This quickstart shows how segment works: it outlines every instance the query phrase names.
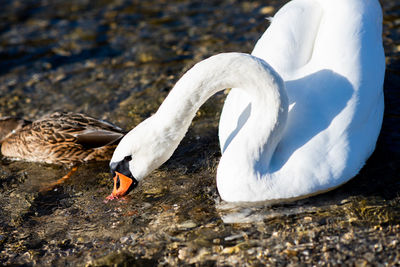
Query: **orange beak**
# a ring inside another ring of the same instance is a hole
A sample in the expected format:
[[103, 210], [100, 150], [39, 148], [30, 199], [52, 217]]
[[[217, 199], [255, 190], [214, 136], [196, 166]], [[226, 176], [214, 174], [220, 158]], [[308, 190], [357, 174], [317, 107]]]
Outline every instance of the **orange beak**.
[[[132, 179], [118, 172], [116, 172], [116, 174], [114, 178], [114, 187], [112, 193], [105, 199], [110, 200], [117, 198], [117, 199], [125, 195], [129, 189], [133, 181]], [[119, 186], [117, 189], [117, 184], [119, 181]]]

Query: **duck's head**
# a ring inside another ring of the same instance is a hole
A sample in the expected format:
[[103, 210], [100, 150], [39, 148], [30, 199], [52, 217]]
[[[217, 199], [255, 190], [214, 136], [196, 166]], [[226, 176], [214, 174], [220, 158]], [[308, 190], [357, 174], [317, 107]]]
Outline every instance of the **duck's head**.
[[6, 117], [0, 117], [0, 144], [7, 138], [23, 127], [30, 123], [31, 122], [16, 117], [12, 117], [8, 116]]
[[114, 188], [112, 194], [106, 198], [108, 199], [112, 199], [121, 197], [127, 194], [145, 177], [152, 171], [157, 168], [167, 160], [172, 154], [175, 148], [171, 146], [171, 141], [167, 140], [166, 136], [162, 134], [158, 126], [153, 117], [150, 117], [132, 130], [122, 139], [116, 149], [110, 162], [110, 168], [114, 178]]

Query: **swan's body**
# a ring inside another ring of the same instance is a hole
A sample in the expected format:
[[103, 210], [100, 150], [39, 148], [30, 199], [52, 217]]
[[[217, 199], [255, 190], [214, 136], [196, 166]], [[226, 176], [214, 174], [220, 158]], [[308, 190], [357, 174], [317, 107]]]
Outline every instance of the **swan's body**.
[[217, 186], [222, 199], [229, 201], [258, 201], [272, 199], [283, 199], [306, 196], [334, 188], [355, 176], [373, 151], [380, 129], [383, 112], [383, 94], [382, 89], [385, 66], [381, 35], [382, 19], [378, 0], [294, 0], [285, 5], [274, 17], [271, 25], [258, 42], [253, 52], [253, 56], [236, 53], [223, 54], [212, 57], [197, 64], [178, 81], [155, 115], [144, 121], [124, 137], [114, 153], [111, 163], [112, 170], [121, 163], [128, 164], [131, 175], [139, 180], [166, 161], [172, 154], [185, 134], [198, 108], [213, 94], [226, 88], [233, 88], [227, 99], [221, 116], [219, 132], [222, 155], [217, 173]]

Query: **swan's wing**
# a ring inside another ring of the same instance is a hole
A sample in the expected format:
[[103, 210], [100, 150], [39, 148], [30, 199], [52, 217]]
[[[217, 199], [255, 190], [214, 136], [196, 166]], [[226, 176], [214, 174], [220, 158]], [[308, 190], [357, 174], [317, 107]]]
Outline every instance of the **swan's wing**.
[[[293, 197], [328, 190], [345, 182], [356, 175], [374, 149], [382, 121], [383, 111], [383, 95], [382, 88], [385, 69], [385, 60], [382, 44], [382, 18], [381, 9], [377, 0], [294, 0], [285, 5], [274, 17], [271, 25], [256, 45], [253, 54], [265, 60], [284, 78], [288, 96], [292, 106], [288, 116], [285, 133], [274, 154], [270, 167], [273, 190], [280, 197]], [[227, 142], [246, 121], [242, 119], [250, 102], [246, 94], [237, 89], [233, 89], [226, 100], [220, 123], [220, 140], [222, 146], [226, 146]]]
[[275, 158], [271, 165], [276, 178], [276, 189], [286, 193], [288, 184], [292, 184], [296, 195], [304, 195], [333, 188], [347, 181], [357, 174], [374, 149], [381, 125], [383, 113], [383, 94], [382, 89], [385, 67], [385, 60], [381, 40], [382, 16], [378, 0], [338, 0], [334, 1], [319, 1], [324, 11], [315, 40], [312, 56], [309, 62], [297, 73], [297, 77], [285, 81], [289, 98], [295, 105], [289, 113], [285, 133], [275, 152]]
[[[317, 35], [322, 13], [322, 9], [316, 1], [304, 0], [294, 0], [282, 7], [272, 19], [272, 23], [257, 43], [253, 51], [252, 55], [261, 58], [271, 65], [282, 77], [285, 81], [294, 72], [306, 64], [310, 60], [313, 50], [314, 41]], [[227, 97], [221, 114], [219, 128], [219, 136], [222, 153], [230, 142], [245, 123], [251, 111], [250, 98], [244, 91], [233, 88]]]
[[318, 32], [321, 19], [323, 13], [321, 7], [317, 1], [303, 0], [296, 0], [288, 3], [278, 11], [272, 19], [272, 23], [256, 44], [252, 54], [263, 59], [271, 65], [284, 79], [294, 71], [308, 63], [312, 55], [316, 36]]

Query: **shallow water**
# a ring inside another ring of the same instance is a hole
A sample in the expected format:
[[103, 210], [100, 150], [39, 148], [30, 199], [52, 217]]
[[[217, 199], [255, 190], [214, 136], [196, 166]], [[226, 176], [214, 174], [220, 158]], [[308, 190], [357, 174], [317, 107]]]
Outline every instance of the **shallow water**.
[[[80, 265], [97, 266], [117, 264], [144, 265], [229, 265], [338, 264], [400, 264], [399, 240], [400, 234], [400, 183], [398, 178], [400, 157], [400, 6], [396, 1], [382, 1], [384, 12], [384, 41], [387, 64], [385, 87], [386, 110], [381, 135], [375, 152], [357, 177], [335, 190], [315, 197], [280, 204], [264, 203], [237, 206], [221, 202], [215, 186], [215, 171], [220, 156], [217, 137], [217, 123], [225, 94], [219, 94], [206, 103], [198, 113], [192, 127], [173, 157], [159, 169], [155, 171], [123, 201], [103, 202], [113, 186], [106, 162], [81, 165], [70, 180], [50, 191], [39, 192], [42, 187], [68, 173], [69, 167], [11, 161], [3, 158], [0, 162], [0, 264], [5, 265]], [[272, 15], [285, 1], [162, 1], [96, 1], [96, 6], [90, 1], [4, 1], [0, 14], [0, 115], [18, 115], [33, 119], [55, 110], [83, 112], [129, 129], [153, 113], [181, 74], [196, 62], [218, 52], [235, 51], [249, 52], [269, 23], [265, 18]]]

